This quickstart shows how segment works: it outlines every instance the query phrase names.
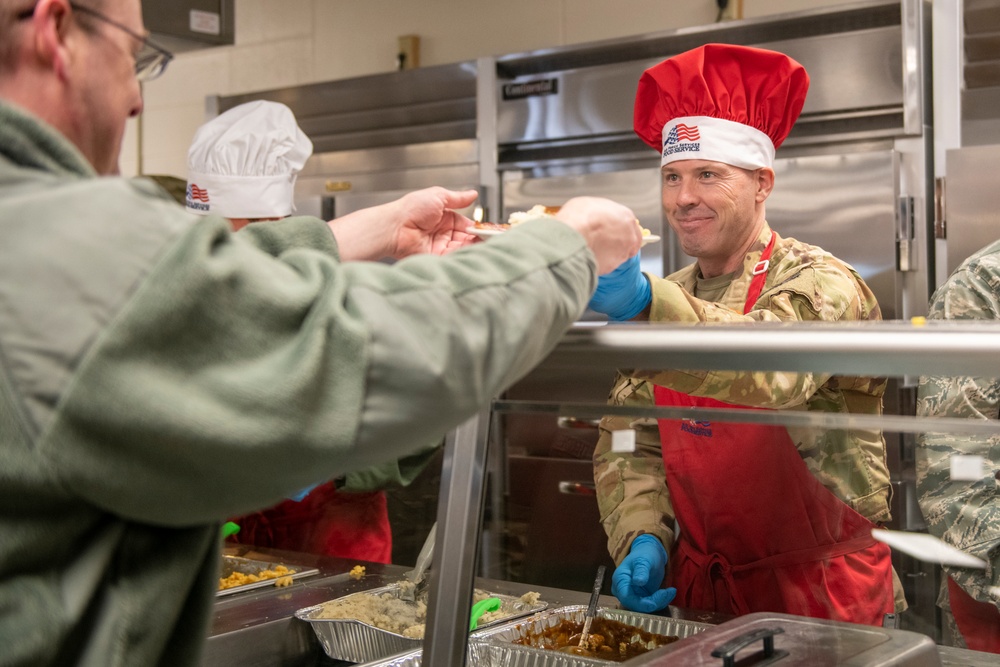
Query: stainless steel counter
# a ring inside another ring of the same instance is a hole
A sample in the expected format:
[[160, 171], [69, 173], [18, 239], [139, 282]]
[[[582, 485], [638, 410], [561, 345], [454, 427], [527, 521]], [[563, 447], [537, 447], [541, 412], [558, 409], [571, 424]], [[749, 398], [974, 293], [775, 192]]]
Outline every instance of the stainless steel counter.
[[938, 646], [938, 651], [941, 661], [943, 667], [997, 667], [1000, 663], [1000, 656], [976, 651], [943, 646]]
[[[382, 586], [400, 580], [409, 567], [376, 564], [262, 549], [253, 551], [242, 548], [228, 553], [255, 558], [278, 560], [319, 569], [319, 574], [294, 581], [291, 586], [262, 588], [219, 598], [215, 605], [214, 619], [202, 661], [203, 667], [337, 667], [351, 664], [327, 658], [310, 626], [293, 617], [295, 610], [349, 594]], [[477, 577], [475, 586], [495, 593], [518, 596], [529, 591], [536, 591], [552, 606], [588, 604], [590, 591], [573, 591]], [[997, 667], [1000, 657], [978, 652], [938, 646], [942, 667]], [[670, 607], [670, 615], [675, 618], [717, 624], [729, 619], [727, 615], [698, 612]], [[358, 581], [347, 574], [357, 563], [366, 566], [365, 576]], [[599, 604], [606, 607], [618, 607], [617, 599], [602, 595]]]
[[[349, 594], [382, 586], [400, 580], [409, 567], [369, 563], [262, 549], [250, 552], [246, 548], [226, 553], [254, 558], [278, 560], [319, 569], [318, 575], [294, 581], [291, 586], [260, 588], [220, 598], [216, 601], [213, 623], [202, 661], [203, 667], [304, 667], [344, 665], [349, 664], [327, 658], [311, 628], [292, 616], [296, 610]], [[573, 591], [477, 577], [475, 587], [501, 594], [519, 596], [528, 591], [535, 591], [552, 606], [588, 604], [590, 591]], [[688, 612], [670, 607], [672, 617], [709, 623], [718, 623], [730, 618], [724, 615]], [[356, 564], [365, 565], [366, 575], [360, 580], [352, 579], [347, 572]], [[618, 607], [617, 599], [602, 595], [600, 606]]]

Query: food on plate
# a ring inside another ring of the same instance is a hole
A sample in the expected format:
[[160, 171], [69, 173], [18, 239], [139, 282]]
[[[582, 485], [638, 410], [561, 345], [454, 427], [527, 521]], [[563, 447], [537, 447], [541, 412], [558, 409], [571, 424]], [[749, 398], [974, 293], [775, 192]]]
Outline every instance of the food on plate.
[[516, 225], [531, 219], [542, 217], [554, 217], [559, 211], [561, 207], [555, 206], [536, 205], [524, 213], [517, 211], [510, 214], [508, 220], [508, 225]]
[[497, 231], [507, 231], [511, 225], [506, 223], [478, 222], [475, 222], [474, 228], [478, 230]]
[[526, 631], [524, 635], [512, 641], [516, 644], [598, 658], [615, 662], [622, 662], [678, 640], [678, 636], [667, 636], [649, 632], [640, 628], [611, 619], [596, 616], [592, 621], [589, 635], [584, 647], [578, 647], [583, 627], [583, 620], [577, 621], [566, 619], [540, 632]]
[[511, 227], [531, 219], [535, 219], [541, 217], [553, 217], [559, 211], [560, 207], [553, 207], [541, 205], [536, 205], [527, 211], [516, 211], [510, 214], [506, 223], [483, 222], [476, 222], [474, 226], [475, 230], [481, 230], [493, 232], [500, 232], [509, 230]]
[[350, 570], [349, 575], [350, 577], [356, 580], [360, 580], [365, 574], [365, 566], [356, 565]]
[[255, 573], [234, 572], [227, 576], [219, 578], [219, 586], [218, 590], [223, 590], [270, 579], [276, 579], [275, 586], [286, 586], [291, 584], [292, 579], [291, 575], [297, 572], [283, 565], [278, 565], [272, 569], [268, 569]]
[[[392, 592], [371, 593], [361, 592], [326, 602], [311, 618], [320, 619], [336, 619], [355, 620], [412, 639], [423, 639], [427, 613], [426, 594], [413, 601], [404, 600]], [[512, 611], [501, 606], [499, 610], [483, 614], [479, 621], [479, 626], [513, 615]], [[530, 606], [537, 604], [540, 596], [538, 592], [527, 592], [519, 600]], [[493, 594], [475, 588], [473, 596], [473, 604], [493, 596]]]
[[[507, 231], [518, 224], [541, 217], [555, 217], [561, 207], [557, 206], [548, 206], [537, 204], [527, 211], [515, 211], [510, 214], [506, 223], [483, 222], [476, 222], [471, 231], [478, 231], [490, 234]], [[650, 230], [645, 228], [636, 220], [644, 240], [654, 241], [660, 238], [653, 235]]]

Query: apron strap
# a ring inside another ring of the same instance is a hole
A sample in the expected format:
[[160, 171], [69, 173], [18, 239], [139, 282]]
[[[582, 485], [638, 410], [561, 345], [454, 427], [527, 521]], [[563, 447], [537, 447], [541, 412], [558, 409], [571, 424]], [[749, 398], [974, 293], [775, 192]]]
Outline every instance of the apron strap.
[[791, 565], [795, 565], [820, 561], [836, 558], [852, 553], [859, 552], [878, 543], [869, 533], [846, 541], [779, 554], [742, 565], [733, 566], [733, 570], [737, 572], [761, 568], [773, 569]]
[[704, 554], [694, 549], [688, 540], [681, 538], [676, 543], [678, 552], [682, 552], [701, 571], [706, 583], [704, 592], [711, 590], [713, 598], [713, 608], [718, 608], [719, 604], [714, 584], [718, 582], [724, 584], [729, 602], [737, 615], [746, 615], [751, 611], [733, 577], [734, 569], [727, 559], [718, 553]]
[[718, 553], [704, 554], [695, 549], [689, 541], [682, 538], [677, 541], [677, 548], [704, 574], [706, 581], [721, 581], [725, 586], [735, 611], [740, 615], [749, 613], [749, 608], [732, 574], [759, 569], [773, 569], [815, 562], [839, 557], [864, 550], [876, 544], [874, 537], [868, 534], [846, 541], [779, 554], [740, 565], [732, 565], [725, 557]]
[[775, 243], [776, 235], [773, 231], [769, 242], [762, 254], [760, 259], [752, 271], [752, 278], [748, 290], [748, 294], [744, 308], [744, 315], [750, 312], [763, 290], [769, 266], [769, 260]]

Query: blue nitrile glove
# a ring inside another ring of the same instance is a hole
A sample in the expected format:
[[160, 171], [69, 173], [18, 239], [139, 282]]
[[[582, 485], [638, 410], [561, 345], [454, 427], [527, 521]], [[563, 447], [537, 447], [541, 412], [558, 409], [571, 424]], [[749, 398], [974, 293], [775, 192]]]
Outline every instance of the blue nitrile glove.
[[640, 269], [640, 259], [638, 253], [627, 260], [611, 272], [598, 278], [598, 286], [588, 305], [591, 310], [605, 314], [613, 321], [627, 321], [641, 313], [651, 301], [651, 289], [649, 281]]
[[298, 502], [300, 502], [314, 489], [318, 486], [318, 484], [314, 484], [288, 497], [288, 499]]
[[632, 542], [629, 554], [615, 570], [612, 577], [612, 592], [626, 609], [643, 613], [651, 613], [665, 608], [675, 598], [676, 588], [660, 589], [663, 579], [668, 558], [666, 550], [657, 538], [648, 534], [642, 534]]

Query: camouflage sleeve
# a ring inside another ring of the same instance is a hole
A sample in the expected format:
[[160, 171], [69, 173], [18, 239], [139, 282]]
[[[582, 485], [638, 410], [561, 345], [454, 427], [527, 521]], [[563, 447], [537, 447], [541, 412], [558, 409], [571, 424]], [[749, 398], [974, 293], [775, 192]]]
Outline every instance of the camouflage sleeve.
[[[878, 319], [880, 315], [873, 298], [850, 271], [833, 264], [822, 264], [796, 273], [789, 279], [767, 289], [752, 311], [745, 315], [723, 305], [698, 299], [671, 280], [654, 279], [650, 321], [665, 322], [745, 322], [844, 321]], [[830, 374], [781, 372], [733, 371], [708, 371], [671, 369], [652, 371], [630, 370], [628, 375], [695, 396], [707, 397], [738, 405], [779, 409], [787, 409], [802, 405], [830, 380]]]
[[[951, 567], [944, 568], [976, 600], [997, 604], [998, 596], [990, 594], [990, 589], [1000, 585], [1000, 501], [995, 473], [1000, 467], [1000, 436], [983, 437], [927, 432], [918, 437], [916, 456], [916, 480], [919, 505], [927, 523], [929, 532], [959, 549], [986, 560], [989, 564], [985, 571]], [[936, 416], [986, 420], [1000, 419], [1000, 378], [927, 376], [921, 378], [918, 390], [917, 415]], [[1000, 306], [995, 286], [1000, 280], [1000, 270], [987, 261], [965, 265], [933, 296], [929, 315], [930, 319], [991, 320], [1000, 319]], [[952, 456], [981, 456], [984, 461], [983, 478], [973, 481], [952, 481], [950, 472]]]
[[[620, 563], [628, 554], [632, 540], [640, 534], [647, 533], [655, 535], [669, 549], [674, 537], [674, 519], [666, 483], [658, 429], [654, 419], [633, 419], [629, 417], [605, 417], [600, 424], [600, 437], [594, 452], [595, 482], [601, 521], [608, 536], [608, 550], [615, 562]], [[653, 403], [652, 390], [649, 385], [619, 375], [612, 391], [610, 404], [649, 405]], [[636, 450], [631, 453], [611, 452], [611, 431], [633, 429], [636, 433]]]

